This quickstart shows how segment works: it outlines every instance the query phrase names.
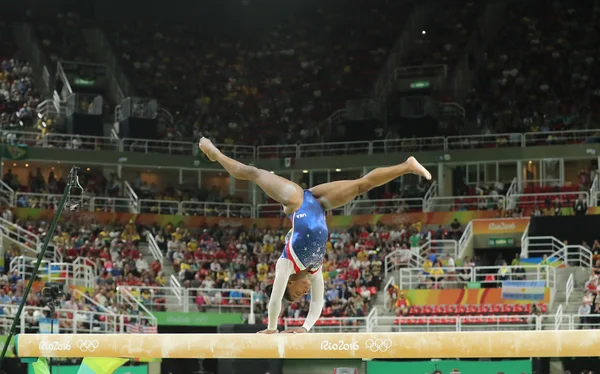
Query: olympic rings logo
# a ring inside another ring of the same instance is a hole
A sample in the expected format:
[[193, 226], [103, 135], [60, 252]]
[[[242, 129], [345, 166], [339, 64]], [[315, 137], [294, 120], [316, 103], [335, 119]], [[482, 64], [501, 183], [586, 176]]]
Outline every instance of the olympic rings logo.
[[76, 342], [76, 346], [83, 352], [93, 352], [98, 348], [99, 344], [100, 343], [96, 340], [79, 340]]
[[392, 341], [389, 339], [368, 339], [365, 343], [367, 348], [371, 350], [373, 352], [385, 352], [390, 348], [392, 347]]

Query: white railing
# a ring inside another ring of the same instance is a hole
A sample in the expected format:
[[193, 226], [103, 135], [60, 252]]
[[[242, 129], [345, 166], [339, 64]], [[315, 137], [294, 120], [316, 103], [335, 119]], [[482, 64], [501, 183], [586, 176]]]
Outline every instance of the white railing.
[[562, 324], [564, 312], [563, 314], [563, 306], [561, 303], [557, 309], [554, 320], [555, 326], [554, 330], [559, 330]]
[[393, 309], [393, 305], [390, 304], [390, 301], [394, 302], [393, 301], [390, 296], [387, 290], [389, 286], [391, 286], [395, 285], [395, 279], [393, 275], [391, 275], [388, 280], [383, 289], [383, 295], [384, 307], [386, 311], [394, 310]]
[[219, 289], [197, 288], [185, 288], [183, 293], [184, 297], [184, 312], [205, 311], [214, 311], [219, 313], [228, 312], [237, 312], [248, 313], [249, 318], [254, 318], [254, 291], [247, 289]]
[[[198, 151], [198, 143], [194, 142], [159, 140], [123, 138], [122, 141], [124, 151], [129, 152], [154, 153], [158, 153], [176, 155], [196, 155]], [[235, 159], [251, 159], [255, 158], [256, 148], [252, 146], [223, 144], [216, 144], [217, 147], [225, 154]]]
[[[0, 217], [0, 237], [5, 238], [20, 247], [22, 255], [26, 255], [30, 252], [37, 253], [41, 247], [41, 242], [38, 235], [34, 234], [18, 225], [4, 219]], [[54, 257], [54, 253], [47, 253], [46, 256]]]
[[43, 136], [41, 132], [7, 131], [3, 133], [3, 138], [9, 134], [17, 136], [15, 144], [25, 144], [30, 147], [45, 148], [59, 148], [75, 150], [102, 150], [119, 151], [119, 144], [108, 137], [87, 136], [74, 134], [67, 134], [47, 133]]
[[539, 329], [539, 317], [535, 315], [519, 314], [490, 314], [488, 315], [459, 315], [417, 316], [403, 316], [399, 317], [387, 316], [382, 316], [378, 317], [378, 332], [383, 332], [380, 327], [387, 325], [392, 332], [420, 332], [485, 331], [524, 330]]
[[469, 222], [465, 228], [458, 242], [458, 250], [459, 252], [457, 258], [463, 258], [466, 256], [466, 252], [468, 249], [473, 239], [473, 226], [472, 221], [469, 221]]
[[[475, 282], [497, 286], [501, 284], [503, 280], [529, 280], [546, 281], [547, 288], [555, 288], [556, 285], [555, 268], [551, 266], [534, 266], [487, 266], [465, 267], [442, 267], [426, 269], [422, 268], [400, 268], [394, 277], [400, 289], [435, 288], [446, 289], [463, 288], [468, 282]], [[439, 274], [430, 274], [431, 269], [441, 269], [443, 273]], [[493, 276], [493, 279], [486, 279], [487, 276]]]
[[247, 218], [254, 217], [254, 210], [252, 204], [230, 203], [220, 203], [192, 201], [182, 201], [180, 204], [180, 212], [184, 215], [191, 215], [229, 217], [240, 217]]
[[0, 180], [0, 201], [1, 201], [9, 205], [14, 205], [14, 201], [15, 191], [7, 184], [2, 180]]
[[424, 259], [430, 254], [434, 254], [440, 258], [441, 260], [445, 260], [448, 256], [452, 256], [454, 259], [458, 259], [458, 245], [457, 241], [453, 240], [446, 240], [428, 239], [419, 249], [419, 256]]
[[593, 255], [590, 250], [580, 245], [566, 245], [561, 241], [554, 237], [549, 236], [533, 237], [529, 237], [525, 238], [528, 257], [542, 257], [543, 255], [547, 255], [550, 262], [558, 261], [571, 266], [581, 266], [591, 268], [593, 264]]
[[[311, 331], [324, 333], [329, 332], [329, 333], [338, 332], [368, 332], [368, 317], [319, 317]], [[281, 322], [285, 329], [296, 327], [300, 327], [304, 324], [305, 318], [283, 318]]]
[[85, 299], [86, 301], [92, 305], [94, 305], [97, 310], [111, 315], [115, 315], [117, 314], [113, 312], [108, 309], [103, 305], [100, 304], [90, 297], [77, 289], [73, 289], [74, 293], [79, 297]]
[[164, 200], [160, 200], [140, 199], [138, 202], [138, 212], [143, 213], [150, 213], [168, 215], [175, 215], [180, 213], [180, 203], [177, 201]]
[[528, 244], [529, 243], [528, 236], [528, 232], [531, 222], [532, 221], [529, 221], [526, 228], [525, 229], [521, 238], [521, 252], [520, 256], [523, 258], [527, 258], [529, 257], [529, 253]]
[[[37, 277], [43, 281], [47, 281], [62, 283], [68, 286], [83, 286], [89, 288], [95, 287], [96, 275], [93, 268], [87, 265], [78, 263], [71, 263], [51, 262], [46, 260], [42, 260]], [[16, 270], [24, 279], [28, 279], [32, 274], [37, 259], [31, 257], [19, 256], [12, 259], [8, 267], [12, 271]]]
[[135, 213], [139, 213], [139, 199], [132, 186], [126, 181], [124, 181], [124, 187], [125, 195], [128, 199], [130, 203], [130, 212]]
[[502, 134], [477, 135], [463, 136], [449, 136], [447, 139], [447, 146], [449, 150], [463, 149], [486, 148], [495, 147], [499, 148], [514, 147], [521, 147], [523, 142], [523, 134], [517, 133], [506, 133]]
[[[61, 194], [28, 193], [17, 192], [15, 195], [15, 206], [21, 208], [27, 208], [46, 209], [55, 210], [58, 208], [58, 204], [62, 197]], [[93, 209], [92, 198], [84, 195], [76, 197], [82, 201], [81, 206], [86, 210], [94, 211]]]
[[256, 207], [256, 218], [282, 217], [285, 217], [285, 213], [284, 213], [282, 205], [277, 203], [278, 204], [258, 204]]
[[150, 312], [172, 311], [180, 309], [183, 304], [181, 299], [176, 296], [173, 292], [173, 287], [143, 286], [124, 286], [123, 289], [127, 290], [127, 292]]
[[527, 133], [524, 134], [524, 147], [536, 146], [540, 146], [573, 144], [594, 143], [598, 143], [600, 140], [600, 136], [597, 129], [591, 129], [589, 130], [578, 130], [556, 131], [547, 132]]
[[394, 139], [377, 140], [372, 142], [371, 149], [372, 153], [383, 153], [406, 152], [434, 151], [446, 148], [445, 138], [441, 137], [429, 137], [427, 138], [416, 138]]
[[171, 292], [176, 298], [178, 302], [178, 306], [183, 306], [184, 294], [184, 290], [176, 276], [173, 273], [169, 278], [169, 287]]
[[505, 197], [501, 195], [476, 195], [474, 196], [461, 196], [433, 197], [429, 199], [429, 207], [430, 211], [451, 211], [474, 210], [505, 210]]
[[432, 212], [431, 199], [434, 198], [438, 197], [438, 185], [436, 180], [434, 180], [427, 191], [424, 196], [424, 204], [423, 211], [426, 212]]
[[124, 198], [98, 197], [95, 197], [90, 199], [90, 211], [103, 212], [131, 212], [131, 206], [132, 202], [130, 199]]
[[384, 274], [386, 280], [390, 274], [391, 275], [393, 271], [406, 267], [412, 268], [420, 266], [423, 260], [420, 256], [411, 249], [407, 248], [408, 249], [398, 249], [389, 254], [385, 258], [385, 269]]
[[574, 290], [574, 276], [571, 272], [567, 281], [565, 289], [565, 304], [568, 305], [570, 297]]
[[[224, 153], [234, 158], [273, 158], [294, 157], [294, 158], [349, 154], [371, 154], [379, 152], [391, 152], [440, 151], [456, 149], [522, 147], [543, 145], [580, 144], [600, 140], [596, 130], [575, 130], [521, 134], [517, 133], [447, 137], [391, 139], [373, 141], [320, 143], [292, 145], [254, 146], [216, 144]], [[121, 139], [115, 140], [110, 137], [98, 137], [62, 134], [48, 134], [44, 137], [38, 132], [9, 131], [18, 136], [18, 143], [34, 147], [48, 147], [73, 148], [75, 143], [77, 149], [112, 150], [122, 150], [126, 152], [159, 153], [170, 154], [193, 155], [197, 154], [197, 143], [193, 142], [168, 141], [141, 139]]]
[[590, 206], [598, 206], [598, 196], [600, 192], [600, 179], [599, 175], [596, 175], [593, 181], [589, 192], [590, 200]]
[[378, 323], [378, 311], [376, 307], [373, 307], [367, 316], [367, 324], [366, 328], [367, 332], [374, 332], [377, 327]]
[[424, 198], [407, 198], [405, 199], [392, 199], [366, 200], [358, 199], [354, 200], [352, 206], [347, 205], [343, 211], [343, 215], [360, 215], [379, 214], [404, 213], [412, 211], [422, 211], [424, 206]]
[[[54, 333], [114, 333], [119, 333], [120, 329], [119, 326], [123, 319], [128, 317], [124, 315], [115, 315], [104, 312], [64, 309], [56, 309], [55, 319], [58, 319], [58, 327], [55, 326]], [[47, 307], [43, 307], [25, 306], [21, 315], [18, 328], [21, 333], [40, 333], [40, 329], [39, 322], [36, 317], [40, 315], [43, 319], [49, 312]], [[14, 304], [7, 305], [3, 304], [0, 308], [4, 313], [0, 314], [0, 326], [4, 326], [9, 327], [17, 311], [18, 305]]]
[[150, 252], [154, 258], [154, 259], [159, 261], [162, 266], [164, 260], [164, 256], [155, 239], [151, 232], [148, 232], [147, 236], [146, 237], [148, 243], [148, 247]]
[[513, 194], [508, 198], [511, 199], [509, 206], [527, 205], [531, 205], [532, 208], [536, 206], [541, 206], [548, 202], [553, 203], [558, 201], [562, 204], [566, 204], [570, 207], [580, 196], [584, 197], [585, 202], [590, 206], [590, 195], [588, 191], [575, 191], [573, 192], [561, 192], [543, 193]]
[[117, 289], [117, 298], [120, 303], [128, 305], [135, 311], [143, 313], [138, 316], [138, 319], [147, 319], [149, 324], [150, 325], [155, 326], [157, 325], [157, 321], [155, 317], [151, 311], [139, 300], [132, 294], [130, 290], [131, 288], [127, 286], [118, 286]]
[[507, 201], [506, 205], [506, 209], [513, 209], [515, 208], [514, 204], [514, 200], [511, 199], [511, 196], [519, 192], [519, 188], [517, 179], [515, 176], [512, 181], [507, 191], [506, 196]]

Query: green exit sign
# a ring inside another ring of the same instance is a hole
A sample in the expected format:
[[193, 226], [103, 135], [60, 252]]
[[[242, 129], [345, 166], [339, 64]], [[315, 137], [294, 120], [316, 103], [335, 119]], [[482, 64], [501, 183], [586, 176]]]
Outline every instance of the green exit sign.
[[414, 82], [410, 83], [410, 88], [413, 89], [421, 89], [428, 88], [430, 87], [430, 83], [427, 81], [416, 81], [418, 82]]
[[514, 246], [514, 238], [508, 237], [510, 238], [489, 238], [488, 241], [488, 245], [491, 247]]

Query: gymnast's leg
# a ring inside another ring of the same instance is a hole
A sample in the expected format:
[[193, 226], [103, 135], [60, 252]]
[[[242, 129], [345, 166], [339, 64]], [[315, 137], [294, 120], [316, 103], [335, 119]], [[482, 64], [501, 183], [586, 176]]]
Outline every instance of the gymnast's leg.
[[323, 207], [328, 210], [343, 206], [351, 201], [355, 198], [374, 188], [387, 183], [405, 174], [411, 173], [419, 175], [428, 180], [431, 180], [431, 174], [413, 157], [409, 157], [404, 163], [389, 167], [376, 168], [361, 178], [354, 180], [346, 180], [327, 183], [316, 186], [310, 189], [311, 193], [318, 199]]
[[255, 183], [270, 197], [283, 205], [285, 214], [288, 215], [298, 210], [302, 204], [303, 200], [303, 189], [295, 183], [262, 169], [246, 165], [230, 158], [225, 155], [208, 139], [203, 137], [200, 141], [199, 146], [201, 151], [212, 161], [216, 161], [233, 177], [240, 180], [248, 180]]

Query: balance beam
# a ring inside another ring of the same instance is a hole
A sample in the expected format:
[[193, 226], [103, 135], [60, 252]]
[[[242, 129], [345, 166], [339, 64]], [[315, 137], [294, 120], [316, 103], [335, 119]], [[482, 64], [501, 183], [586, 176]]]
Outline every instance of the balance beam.
[[600, 350], [600, 330], [549, 330], [548, 331], [436, 332], [376, 333], [321, 333], [264, 335], [260, 334], [47, 334], [19, 334], [16, 338], [17, 355], [21, 357], [56, 357], [71, 358], [94, 357], [151, 358], [226, 358], [305, 359], [439, 358], [591, 357], [597, 357]]

